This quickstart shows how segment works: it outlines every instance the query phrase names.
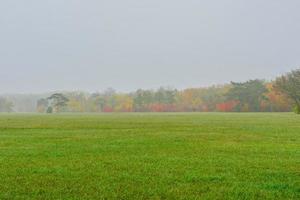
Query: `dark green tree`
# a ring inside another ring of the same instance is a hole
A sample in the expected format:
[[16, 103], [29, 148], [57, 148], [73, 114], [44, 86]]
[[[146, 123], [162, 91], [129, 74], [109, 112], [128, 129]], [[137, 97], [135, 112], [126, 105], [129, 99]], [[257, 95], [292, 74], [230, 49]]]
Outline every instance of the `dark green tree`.
[[154, 96], [153, 91], [149, 90], [145, 90], [139, 89], [131, 96], [133, 96], [134, 108], [135, 111], [149, 111], [147, 107], [149, 105], [154, 102]]
[[160, 87], [155, 93], [154, 95], [154, 99], [155, 103], [170, 104], [172, 104], [176, 102], [176, 97], [177, 91], [175, 89], [169, 88]]
[[246, 109], [248, 111], [253, 111], [255, 112], [260, 111], [260, 104], [265, 98], [264, 94], [268, 91], [267, 90], [265, 86], [264, 81], [260, 80], [249, 80], [249, 81], [241, 83], [231, 82], [232, 86], [231, 88], [226, 95], [228, 100], [235, 100], [239, 102], [239, 103], [236, 107], [236, 111], [242, 111]]

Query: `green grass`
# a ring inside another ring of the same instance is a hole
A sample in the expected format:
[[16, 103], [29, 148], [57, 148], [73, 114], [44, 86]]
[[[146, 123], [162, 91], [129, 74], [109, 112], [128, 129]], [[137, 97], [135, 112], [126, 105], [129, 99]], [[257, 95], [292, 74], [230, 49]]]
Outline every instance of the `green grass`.
[[0, 199], [184, 199], [300, 199], [300, 116], [289, 113], [265, 114], [261, 113], [229, 114], [216, 113], [172, 114], [104, 114], [45, 115], [11, 114], [0, 115]]

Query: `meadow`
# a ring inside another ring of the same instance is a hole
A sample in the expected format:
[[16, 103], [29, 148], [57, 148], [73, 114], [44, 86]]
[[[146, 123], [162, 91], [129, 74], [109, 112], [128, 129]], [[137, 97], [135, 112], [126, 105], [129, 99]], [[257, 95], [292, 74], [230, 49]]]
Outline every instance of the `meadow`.
[[0, 199], [184, 199], [300, 199], [300, 116], [290, 113], [166, 113], [159, 114], [137, 113], [126, 114], [117, 113], [113, 114], [0, 114]]

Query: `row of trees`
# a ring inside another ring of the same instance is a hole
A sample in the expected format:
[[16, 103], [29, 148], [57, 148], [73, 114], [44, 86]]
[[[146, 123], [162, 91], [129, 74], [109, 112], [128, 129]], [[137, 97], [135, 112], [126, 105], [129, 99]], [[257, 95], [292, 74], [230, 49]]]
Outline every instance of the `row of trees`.
[[82, 92], [76, 92], [56, 93], [47, 98], [41, 99], [37, 102], [37, 112], [118, 112], [211, 112], [215, 111], [220, 112], [270, 112], [291, 111], [294, 105], [296, 111], [300, 114], [300, 70], [296, 70], [277, 78], [274, 82], [268, 82], [261, 80], [251, 80], [241, 83], [233, 82], [228, 84], [203, 88], [190, 88], [183, 90], [178, 90], [171, 88], [160, 88], [156, 90], [144, 90], [140, 89], [132, 93], [117, 93], [114, 89], [109, 89], [104, 92], [90, 94]]

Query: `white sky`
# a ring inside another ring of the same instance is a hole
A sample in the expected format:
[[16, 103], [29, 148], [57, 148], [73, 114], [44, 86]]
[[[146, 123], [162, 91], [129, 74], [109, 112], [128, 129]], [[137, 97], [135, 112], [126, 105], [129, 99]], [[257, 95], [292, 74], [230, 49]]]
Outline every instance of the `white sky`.
[[156, 88], [160, 86], [171, 86], [179, 88], [204, 86], [232, 81], [243, 81], [248, 79], [261, 78], [271, 79], [280, 74], [300, 66], [300, 0], [294, 0], [179, 0], [25, 0], [5, 0], [0, 2], [0, 93], [11, 93], [46, 92], [56, 90], [82, 90], [93, 91], [102, 90], [108, 87], [113, 87], [119, 91], [130, 91], [140, 88]]

